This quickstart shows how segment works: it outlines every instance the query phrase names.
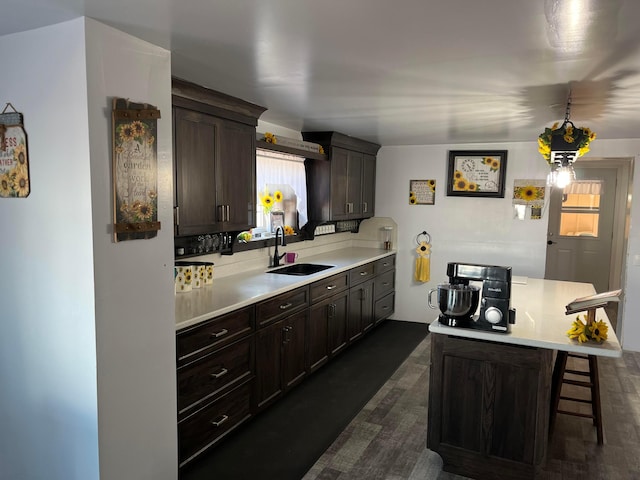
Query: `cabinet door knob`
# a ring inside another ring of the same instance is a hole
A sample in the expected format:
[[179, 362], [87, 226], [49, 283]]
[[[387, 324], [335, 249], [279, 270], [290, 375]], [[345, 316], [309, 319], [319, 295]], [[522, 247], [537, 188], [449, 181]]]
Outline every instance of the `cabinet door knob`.
[[210, 338], [218, 338], [227, 334], [228, 332], [228, 330], [227, 329], [223, 329], [218, 332], [212, 333], [211, 332]]
[[368, 204], [369, 203], [365, 202], [363, 204], [363, 213], [368, 213]]
[[227, 415], [222, 415], [219, 419], [213, 420], [211, 422], [212, 425], [216, 427], [218, 427], [225, 423], [229, 418], [229, 416]]
[[219, 372], [210, 374], [211, 378], [219, 378], [227, 374], [228, 372], [228, 370], [227, 369], [223, 367]]

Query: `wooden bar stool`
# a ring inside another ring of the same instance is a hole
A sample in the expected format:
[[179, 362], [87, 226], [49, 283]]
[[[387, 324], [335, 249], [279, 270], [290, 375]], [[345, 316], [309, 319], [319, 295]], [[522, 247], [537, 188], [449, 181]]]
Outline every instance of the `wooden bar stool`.
[[[552, 401], [554, 402], [551, 409], [550, 424], [550, 431], [552, 431], [557, 413], [588, 418], [592, 418], [597, 432], [597, 445], [603, 445], [603, 433], [599, 387], [599, 381], [597, 359], [596, 355], [584, 355], [558, 351], [553, 373], [552, 386]], [[591, 399], [586, 399], [567, 396], [562, 396], [562, 384], [568, 384], [590, 389]], [[581, 403], [591, 404], [591, 414], [582, 413], [577, 411], [564, 410], [559, 408], [559, 404], [560, 400]], [[588, 371], [568, 369], [566, 367], [568, 357], [583, 359], [588, 361]], [[579, 376], [588, 377], [588, 381], [565, 378], [565, 374], [571, 374]]]

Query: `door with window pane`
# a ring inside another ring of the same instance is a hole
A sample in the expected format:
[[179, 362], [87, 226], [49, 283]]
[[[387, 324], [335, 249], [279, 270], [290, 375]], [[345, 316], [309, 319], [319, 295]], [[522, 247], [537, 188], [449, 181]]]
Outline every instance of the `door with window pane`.
[[545, 278], [550, 279], [592, 283], [598, 292], [609, 290], [609, 275], [610, 271], [617, 170], [608, 168], [576, 168], [576, 180], [563, 189], [555, 187], [551, 190]]

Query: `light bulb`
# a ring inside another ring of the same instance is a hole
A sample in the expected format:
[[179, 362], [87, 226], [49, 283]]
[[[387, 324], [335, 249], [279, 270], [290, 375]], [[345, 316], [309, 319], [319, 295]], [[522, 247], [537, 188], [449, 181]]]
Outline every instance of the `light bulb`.
[[570, 184], [573, 179], [575, 179], [575, 173], [572, 167], [568, 166], [569, 167], [562, 167], [557, 170], [557, 174], [555, 180], [555, 185], [560, 188], [563, 188]]

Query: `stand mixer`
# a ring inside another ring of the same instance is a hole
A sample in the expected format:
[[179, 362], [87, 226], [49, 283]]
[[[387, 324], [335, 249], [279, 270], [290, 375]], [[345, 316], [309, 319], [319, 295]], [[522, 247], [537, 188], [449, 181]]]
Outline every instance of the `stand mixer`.
[[[428, 301], [430, 308], [440, 308], [439, 322], [448, 326], [479, 329], [505, 333], [510, 332], [510, 325], [515, 323], [515, 309], [510, 307], [511, 285], [511, 267], [507, 267], [476, 264], [469, 264], [450, 262], [447, 267], [448, 284], [439, 284], [437, 289], [429, 291]], [[482, 291], [481, 298], [479, 288], [468, 283], [472, 281], [482, 281]], [[432, 294], [438, 291], [438, 306], [432, 304]], [[474, 315], [479, 303], [480, 311], [478, 315]]]

